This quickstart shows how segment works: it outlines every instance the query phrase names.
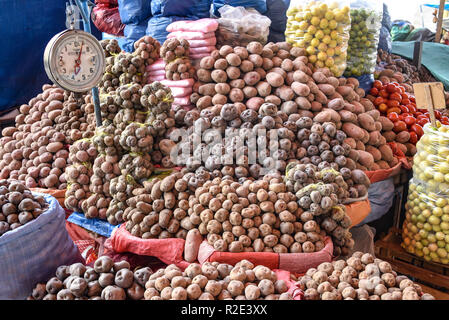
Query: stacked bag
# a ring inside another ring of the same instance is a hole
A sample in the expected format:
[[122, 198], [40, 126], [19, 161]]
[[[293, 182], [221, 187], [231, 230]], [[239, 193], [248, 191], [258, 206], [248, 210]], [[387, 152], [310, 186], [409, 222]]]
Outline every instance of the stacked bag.
[[179, 39], [185, 39], [189, 42], [190, 48], [190, 58], [193, 60], [200, 60], [204, 57], [209, 56], [211, 52], [215, 50], [217, 41], [215, 36], [215, 32], [218, 27], [218, 21], [215, 19], [204, 18], [196, 21], [178, 21], [171, 24], [167, 27], [168, 34], [167, 38], [170, 39], [174, 38]]
[[92, 20], [96, 27], [102, 32], [117, 36], [124, 36], [124, 29], [125, 25], [121, 21], [119, 12], [118, 8], [118, 4], [117, 0], [96, 0], [95, 2], [96, 6], [92, 9]]
[[129, 52], [134, 52], [134, 42], [141, 38], [141, 37], [145, 36], [148, 23], [151, 16], [151, 8], [149, 0], [118, 0], [118, 8], [121, 20], [123, 24], [125, 24], [124, 30], [124, 34], [125, 38], [119, 39], [119, 44], [122, 50]]
[[210, 15], [209, 11], [213, 0], [185, 0], [181, 1], [177, 0], [151, 0], [151, 11], [152, 17], [149, 19], [146, 33], [159, 41], [161, 44], [165, 42], [169, 33], [166, 27], [177, 21], [196, 20], [209, 17]]

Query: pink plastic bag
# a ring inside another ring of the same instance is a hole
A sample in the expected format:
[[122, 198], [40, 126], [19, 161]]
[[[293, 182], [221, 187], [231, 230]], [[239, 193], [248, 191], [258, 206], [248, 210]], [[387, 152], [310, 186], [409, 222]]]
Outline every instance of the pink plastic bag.
[[174, 102], [172, 103], [182, 106], [189, 105], [191, 104], [190, 99], [190, 95], [187, 96], [174, 98]]
[[146, 67], [146, 71], [150, 71], [163, 70], [165, 69], [165, 65], [166, 65], [162, 58], [157, 60], [154, 63]]
[[180, 38], [188, 40], [198, 40], [207, 39], [212, 37], [216, 37], [214, 32], [203, 33], [205, 32], [192, 32], [180, 31], [176, 31], [168, 34], [167, 38]]
[[171, 32], [178, 31], [182, 31], [205, 32], [212, 32], [217, 30], [218, 26], [218, 21], [215, 19], [207, 18], [194, 21], [178, 21], [174, 22], [167, 26], [166, 31]]
[[162, 75], [165, 76], [165, 69], [161, 69], [161, 70], [148, 71], [148, 75], [151, 77], [160, 76]]
[[182, 98], [187, 96], [191, 97], [190, 96], [192, 93], [192, 88], [186, 87], [170, 87], [172, 94], [174, 98]]
[[165, 75], [160, 75], [158, 76], [151, 76], [147, 77], [147, 83], [149, 83], [157, 81], [161, 81], [166, 79]]
[[203, 46], [205, 47], [200, 47], [190, 48], [190, 56], [195, 55], [201, 54], [204, 53], [209, 53], [215, 50], [217, 48], [214, 46]]
[[194, 79], [186, 79], [177, 81], [166, 80], [162, 80], [161, 83], [166, 86], [169, 87], [192, 87], [194, 84]]
[[189, 40], [190, 47], [193, 48], [204, 47], [211, 46], [215, 46], [217, 42], [217, 39], [215, 37], [211, 38], [202, 40]]
[[201, 59], [205, 57], [210, 56], [210, 53], [199, 53], [201, 54], [196, 54], [192, 55], [191, 53], [190, 58], [193, 60]]

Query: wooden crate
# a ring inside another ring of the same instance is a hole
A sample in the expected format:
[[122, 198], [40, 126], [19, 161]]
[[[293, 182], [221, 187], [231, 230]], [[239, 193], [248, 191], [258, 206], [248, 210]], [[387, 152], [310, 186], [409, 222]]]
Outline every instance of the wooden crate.
[[[395, 271], [401, 274], [408, 276], [418, 282], [422, 283], [442, 292], [445, 294], [449, 294], [449, 266], [432, 262], [428, 262], [423, 259], [405, 251], [401, 246], [401, 238], [399, 229], [392, 228], [389, 234], [381, 240], [376, 241], [375, 246], [375, 253], [377, 257], [390, 263]], [[449, 295], [445, 298], [449, 299]]]

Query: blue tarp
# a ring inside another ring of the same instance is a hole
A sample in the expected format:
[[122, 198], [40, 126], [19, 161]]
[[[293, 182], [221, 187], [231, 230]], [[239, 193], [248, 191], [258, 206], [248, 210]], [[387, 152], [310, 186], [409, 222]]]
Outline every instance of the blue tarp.
[[177, 0], [151, 0], [151, 12], [153, 16], [162, 16], [166, 17], [175, 16], [186, 16], [198, 19], [210, 17], [210, 11], [212, 0], [185, 0], [181, 1]]
[[83, 228], [101, 235], [106, 237], [110, 237], [114, 229], [121, 225], [116, 226], [112, 225], [106, 221], [95, 218], [96, 219], [87, 219], [83, 213], [74, 212], [68, 217], [67, 221], [68, 221], [82, 227]]
[[151, 0], [118, 0], [119, 13], [122, 23], [127, 24], [138, 24], [148, 19], [151, 15]]
[[[441, 5], [437, 4], [424, 4], [424, 6], [435, 8], [439, 9], [439, 6]], [[444, 9], [445, 10], [449, 11], [449, 4], [445, 4]]]
[[0, 110], [4, 110], [14, 106], [25, 103], [42, 91], [42, 85], [49, 82], [44, 70], [43, 61], [43, 55], [46, 44], [56, 34], [65, 29], [65, 1], [55, 1], [33, 0], [22, 1], [0, 0], [0, 23], [1, 29], [0, 46], [2, 50], [0, 62]]

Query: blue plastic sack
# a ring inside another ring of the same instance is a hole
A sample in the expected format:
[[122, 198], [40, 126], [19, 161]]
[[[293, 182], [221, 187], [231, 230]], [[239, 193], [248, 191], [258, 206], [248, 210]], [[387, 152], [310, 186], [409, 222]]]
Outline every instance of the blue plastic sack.
[[119, 227], [120, 225], [115, 226], [110, 224], [106, 221], [96, 218], [92, 219], [87, 219], [83, 213], [75, 212], [68, 217], [67, 221], [68, 221], [90, 231], [94, 232], [98, 234], [109, 238], [111, 235], [113, 230]]
[[148, 20], [148, 25], [146, 31], [146, 35], [150, 36], [154, 38], [163, 44], [167, 38], [168, 33], [166, 30], [167, 26], [173, 22], [177, 21], [188, 20], [195, 20], [194, 18], [186, 17], [174, 16], [168, 17], [158, 16], [154, 16]]
[[140, 24], [137, 25], [131, 24], [126, 25], [124, 29], [124, 33], [125, 37], [123, 38], [118, 39], [118, 43], [121, 49], [127, 52], [133, 52], [134, 50], [134, 43], [139, 39], [144, 36], [146, 31], [148, 21], [145, 21]]
[[382, 27], [380, 31], [379, 42], [378, 49], [381, 49], [389, 53], [391, 53], [392, 49], [392, 44], [391, 37], [390, 33], [386, 27]]
[[366, 74], [359, 77], [356, 77], [359, 82], [359, 87], [366, 91], [367, 92], [372, 89], [373, 84], [375, 79], [373, 74]]
[[220, 17], [219, 9], [226, 4], [235, 7], [241, 6], [247, 8], [252, 8], [256, 9], [259, 13], [264, 14], [266, 13], [267, 9], [267, 5], [266, 0], [213, 0], [212, 8], [214, 16]]
[[285, 40], [285, 33], [283, 32], [273, 31], [271, 29], [268, 38], [268, 42], [275, 42], [273, 43], [280, 42], [284, 42]]
[[185, 0], [181, 1], [177, 0], [151, 0], [151, 12], [153, 16], [157, 15], [166, 17], [175, 16], [186, 16], [198, 19], [210, 17], [210, 11], [212, 0]]
[[[272, 22], [270, 26], [270, 34], [275, 31], [277, 32], [284, 33], [286, 28], [287, 19], [286, 12], [288, 8], [285, 4], [283, 0], [267, 0], [266, 3], [267, 7], [267, 11], [264, 15], [268, 17]], [[269, 36], [269, 41], [272, 41]], [[279, 41], [284, 41], [283, 39]]]
[[382, 27], [386, 27], [390, 33], [391, 30], [392, 24], [392, 23], [388, 8], [388, 7], [384, 2], [383, 5], [383, 12]]
[[2, 50], [0, 62], [0, 110], [6, 110], [12, 107], [25, 103], [42, 91], [42, 85], [49, 82], [42, 62], [45, 46], [52, 37], [65, 29], [65, 1], [55, 1], [33, 0], [22, 1], [16, 0], [0, 0], [0, 17], [1, 29], [0, 46]]
[[391, 178], [375, 183], [371, 184], [368, 190], [368, 198], [370, 202], [371, 212], [358, 226], [380, 219], [383, 216], [388, 213], [393, 204], [395, 190], [394, 185], [393, 178]]
[[138, 24], [148, 19], [151, 15], [151, 0], [118, 0], [118, 6], [120, 16], [122, 23], [127, 24]]
[[59, 266], [72, 264], [78, 262], [84, 262], [76, 246], [71, 239], [65, 227], [65, 211], [53, 196], [37, 193], [32, 194], [43, 196], [49, 204], [49, 208], [36, 219], [16, 229], [3, 234], [0, 238], [0, 280], [0, 300], [10, 300], [26, 299], [32, 292], [37, 283], [44, 282], [51, 278]]

